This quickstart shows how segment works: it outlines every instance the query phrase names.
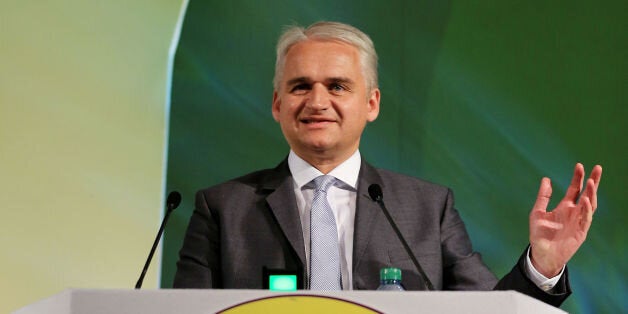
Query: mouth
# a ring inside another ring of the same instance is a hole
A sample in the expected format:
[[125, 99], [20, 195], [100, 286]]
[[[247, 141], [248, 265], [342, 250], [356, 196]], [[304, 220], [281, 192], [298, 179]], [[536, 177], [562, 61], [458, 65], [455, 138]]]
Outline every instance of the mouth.
[[318, 117], [307, 117], [299, 120], [301, 123], [308, 124], [313, 124], [330, 123], [334, 122], [334, 120], [326, 118]]

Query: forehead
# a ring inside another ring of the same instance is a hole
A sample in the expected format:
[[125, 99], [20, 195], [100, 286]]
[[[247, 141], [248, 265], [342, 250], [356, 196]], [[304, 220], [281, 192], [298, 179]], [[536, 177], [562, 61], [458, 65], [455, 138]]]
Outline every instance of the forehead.
[[293, 45], [286, 54], [283, 79], [284, 81], [289, 80], [295, 77], [308, 77], [314, 79], [322, 79], [330, 77], [350, 77], [356, 79], [362, 77], [360, 63], [359, 52], [357, 48], [349, 44], [338, 41], [326, 40], [307, 40]]

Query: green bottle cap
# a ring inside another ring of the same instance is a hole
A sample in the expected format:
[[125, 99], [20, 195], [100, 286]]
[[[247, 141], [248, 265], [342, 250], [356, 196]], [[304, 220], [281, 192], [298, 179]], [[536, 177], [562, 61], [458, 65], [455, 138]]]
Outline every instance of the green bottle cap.
[[401, 270], [398, 268], [393, 267], [389, 267], [387, 268], [382, 268], [380, 271], [380, 280], [397, 280], [401, 281], [402, 276], [401, 274]]

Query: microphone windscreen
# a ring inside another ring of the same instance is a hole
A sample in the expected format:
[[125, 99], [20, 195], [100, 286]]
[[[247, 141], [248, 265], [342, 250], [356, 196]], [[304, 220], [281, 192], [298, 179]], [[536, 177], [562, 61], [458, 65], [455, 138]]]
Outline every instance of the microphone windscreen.
[[181, 197], [180, 193], [176, 191], [172, 191], [168, 196], [166, 202], [167, 207], [169, 211], [176, 209], [179, 205], [181, 201]]
[[383, 193], [381, 188], [380, 185], [376, 184], [371, 184], [368, 189], [369, 194], [373, 201], [380, 201], [383, 197]]

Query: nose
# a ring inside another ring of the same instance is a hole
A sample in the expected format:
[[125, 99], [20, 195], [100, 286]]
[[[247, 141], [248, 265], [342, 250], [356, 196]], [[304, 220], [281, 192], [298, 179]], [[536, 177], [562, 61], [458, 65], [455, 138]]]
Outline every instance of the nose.
[[327, 89], [322, 83], [317, 83], [312, 86], [310, 93], [310, 97], [307, 99], [306, 106], [312, 109], [317, 110], [323, 110], [327, 109], [330, 104], [329, 93]]

